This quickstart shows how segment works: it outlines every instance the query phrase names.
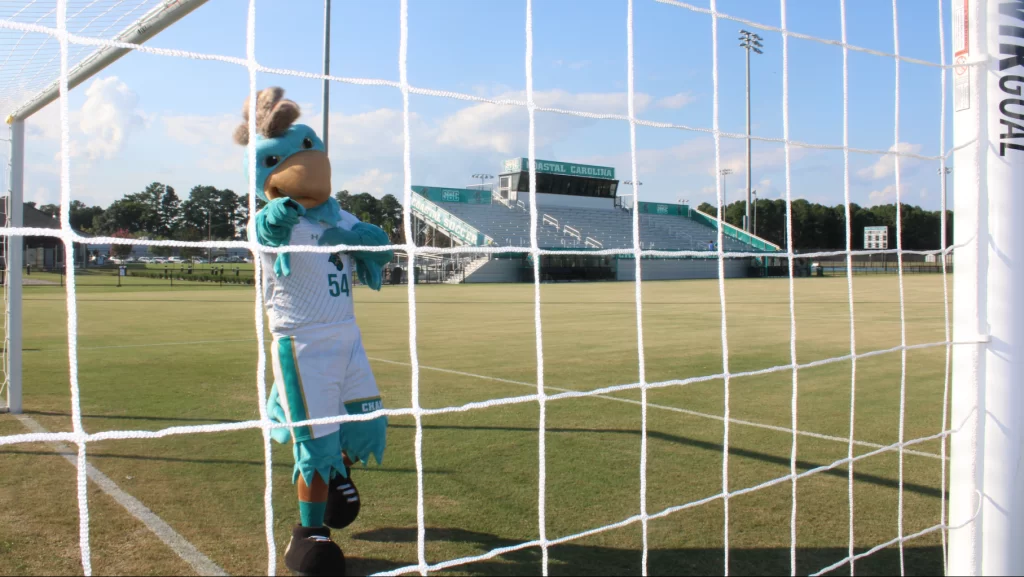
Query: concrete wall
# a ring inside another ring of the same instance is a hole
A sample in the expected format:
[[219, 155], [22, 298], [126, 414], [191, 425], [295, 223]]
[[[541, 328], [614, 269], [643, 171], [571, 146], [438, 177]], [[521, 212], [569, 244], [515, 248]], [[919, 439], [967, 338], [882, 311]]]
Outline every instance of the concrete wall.
[[469, 275], [464, 282], [469, 283], [511, 283], [518, 282], [519, 278], [520, 259], [503, 259], [501, 260], [491, 260]]
[[[688, 260], [662, 259], [660, 260], [643, 260], [641, 264], [642, 280], [710, 279], [718, 277], [718, 259], [692, 259]], [[725, 278], [746, 277], [749, 265], [749, 259], [725, 259]], [[617, 280], [631, 281], [635, 280], [635, 262], [631, 259], [620, 259], [618, 263]]]

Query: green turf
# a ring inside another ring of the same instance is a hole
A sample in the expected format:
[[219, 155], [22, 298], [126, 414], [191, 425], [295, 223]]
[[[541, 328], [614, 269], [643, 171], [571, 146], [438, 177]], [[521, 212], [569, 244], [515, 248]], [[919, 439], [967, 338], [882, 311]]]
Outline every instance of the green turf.
[[[88, 431], [146, 429], [257, 418], [253, 289], [205, 285], [172, 287], [141, 283], [122, 287], [82, 286], [78, 295], [78, 357], [84, 425]], [[530, 402], [422, 418], [427, 562], [433, 563], [537, 539], [538, 403]], [[89, 460], [231, 574], [265, 572], [262, 443], [258, 431], [100, 442], [89, 446]], [[537, 380], [533, 285], [416, 286], [420, 405], [431, 409], [535, 393]], [[641, 405], [639, 391], [630, 389], [604, 398], [562, 399], [546, 404], [546, 533], [551, 540], [638, 515]], [[629, 283], [542, 285], [544, 376], [549, 395], [639, 381], [634, 285]], [[648, 391], [648, 509], [650, 513], [722, 493], [724, 381], [716, 379]], [[0, 497], [13, 495], [0, 522], [1, 572], [73, 573], [77, 542], [72, 469], [43, 445], [0, 446], [0, 468], [32, 475], [34, 491], [16, 475], [0, 476]], [[355, 471], [365, 510], [355, 525], [338, 536], [350, 560], [351, 575], [416, 564], [416, 486], [413, 418], [392, 418], [385, 465]], [[717, 281], [643, 283], [643, 317], [647, 382], [722, 374], [722, 312]], [[25, 289], [25, 411], [51, 430], [71, 430], [65, 295], [58, 286]], [[790, 363], [789, 281], [743, 279], [726, 282], [729, 369], [733, 374]], [[780, 573], [790, 571], [791, 482], [729, 499], [730, 573]], [[411, 407], [407, 287], [355, 292], [365, 345], [388, 408]], [[649, 524], [650, 574], [722, 573], [724, 502], [720, 499], [655, 520]], [[798, 482], [797, 571], [811, 573], [846, 556], [848, 540], [847, 468], [841, 467]], [[796, 279], [796, 356], [801, 364], [850, 353], [850, 334], [846, 279]], [[856, 439], [888, 445], [898, 441], [901, 353], [895, 352], [857, 360]], [[892, 452], [862, 460], [855, 465], [855, 540], [860, 551], [897, 537], [898, 455]], [[851, 362], [847, 360], [798, 371], [798, 429], [843, 438], [849, 435]], [[549, 549], [551, 574], [636, 574], [640, 571], [642, 528], [636, 523]], [[729, 427], [729, 490], [736, 491], [790, 474], [791, 437], [788, 433], [736, 423]], [[936, 347], [906, 353], [906, 439], [935, 434], [941, 429], [945, 348]], [[898, 287], [895, 276], [855, 277], [857, 351], [889, 349], [901, 343]], [[729, 379], [731, 418], [790, 428], [793, 373], [787, 369], [765, 375]], [[912, 533], [940, 522], [940, 461], [931, 457], [905, 455], [904, 533]], [[941, 341], [944, 337], [941, 276], [923, 275], [906, 278], [907, 344]], [[297, 516], [289, 447], [274, 444], [275, 535], [281, 555]], [[116, 554], [117, 532], [97, 526], [129, 526], [139, 540], [146, 531], [99, 493], [93, 496], [93, 539], [97, 557]], [[173, 573], [182, 571], [181, 562], [157, 542], [127, 561], [95, 560], [107, 572]], [[538, 574], [541, 551], [531, 548], [451, 570], [460, 574]], [[941, 537], [935, 533], [906, 544], [907, 573], [941, 572]], [[798, 440], [799, 471], [845, 458], [847, 443], [801, 436]], [[857, 562], [857, 574], [890, 574], [899, 570], [898, 549], [892, 548]], [[45, 523], [56, 496], [64, 506], [58, 528]], [[0, 435], [25, 431], [11, 416], [0, 416]], [[938, 441], [915, 446], [918, 451], [938, 454]], [[43, 544], [52, 533], [60, 554]]]

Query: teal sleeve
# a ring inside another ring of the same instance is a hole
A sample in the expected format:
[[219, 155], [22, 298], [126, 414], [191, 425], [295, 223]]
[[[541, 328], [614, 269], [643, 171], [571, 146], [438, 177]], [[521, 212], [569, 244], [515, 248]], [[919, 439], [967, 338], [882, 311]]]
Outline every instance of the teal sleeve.
[[[257, 241], [261, 244], [274, 247], [286, 246], [290, 240], [292, 228], [299, 222], [299, 217], [305, 213], [305, 208], [291, 199], [282, 197], [272, 201], [256, 215], [256, 231]], [[287, 253], [279, 253], [274, 265], [275, 276], [288, 276], [290, 272], [290, 260]]]

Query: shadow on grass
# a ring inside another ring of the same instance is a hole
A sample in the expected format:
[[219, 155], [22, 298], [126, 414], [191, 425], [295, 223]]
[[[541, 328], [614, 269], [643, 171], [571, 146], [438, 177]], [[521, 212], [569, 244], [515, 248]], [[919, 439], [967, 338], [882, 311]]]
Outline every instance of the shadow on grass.
[[[641, 571], [641, 554], [640, 550], [582, 545], [569, 543], [549, 547], [549, 570], [551, 575], [639, 575]], [[724, 573], [724, 549], [693, 548], [689, 549], [650, 549], [648, 567], [650, 575], [720, 575]], [[530, 547], [471, 564], [453, 567], [449, 570], [463, 574], [498, 575], [537, 575], [541, 573], [541, 552], [539, 547]], [[729, 574], [790, 575], [790, 548], [732, 549], [729, 555]], [[497, 548], [514, 546], [521, 543], [490, 534], [449, 528], [427, 527], [426, 532], [428, 561], [435, 563], [446, 560], [431, 557], [431, 543], [471, 543], [480, 547], [479, 555]], [[905, 547], [906, 575], [935, 575], [943, 572], [941, 546], [928, 547]], [[814, 573], [847, 557], [849, 551], [844, 547], [816, 548], [798, 548], [796, 552], [798, 574]], [[856, 561], [856, 575], [891, 575], [900, 573], [899, 550], [892, 547]], [[416, 542], [416, 528], [381, 528], [352, 535], [353, 539], [385, 543]], [[365, 559], [350, 559], [348, 565], [351, 576], [397, 569], [398, 565], [382, 561]], [[845, 565], [833, 571], [832, 575], [849, 575], [849, 566]], [[867, 549], [855, 549], [855, 554], [863, 553]]]
[[[125, 459], [141, 461], [147, 461], [215, 465], [242, 465], [263, 467], [265, 463], [261, 460], [213, 459], [181, 458], [161, 456], [119, 454], [90, 451], [88, 455], [89, 462], [94, 464], [104, 459]], [[357, 466], [352, 470], [359, 475], [364, 472], [381, 473], [392, 473], [415, 474], [417, 469], [402, 468], [362, 467]], [[56, 451], [40, 451], [13, 449], [0, 449], [0, 455], [24, 455], [39, 456], [58, 455]], [[290, 458], [285, 462], [275, 462], [272, 467], [283, 469], [292, 470], [293, 466]], [[453, 473], [447, 470], [424, 469], [425, 474], [438, 475], [446, 475]]]
[[[648, 429], [648, 437], [672, 443], [721, 453], [723, 448], [721, 444]], [[730, 446], [729, 455], [742, 457], [782, 466], [790, 467], [790, 455], [781, 456]], [[537, 433], [537, 428], [497, 426], [432, 425], [423, 424], [424, 429], [516, 432]], [[546, 431], [553, 434], [568, 433], [618, 434], [640, 436], [640, 430], [621, 429], [567, 428], [548, 427]], [[856, 481], [889, 488], [899, 488], [899, 480], [880, 476], [855, 472]], [[904, 490], [926, 496], [938, 498], [941, 493], [940, 489], [929, 486], [911, 483], [904, 481], [903, 486]], [[827, 465], [829, 463], [817, 463], [797, 459], [797, 468], [804, 471]], [[821, 474], [847, 479], [848, 474], [845, 468], [838, 467], [820, 472]], [[388, 428], [416, 428], [412, 425], [391, 423]]]
[[[161, 416], [140, 416], [118, 415], [83, 414], [82, 419], [97, 419], [124, 420], [182, 422], [209, 424], [232, 423], [245, 422], [238, 419], [216, 418], [196, 418]], [[53, 411], [25, 411], [24, 414], [31, 416], [71, 417], [70, 413]]]

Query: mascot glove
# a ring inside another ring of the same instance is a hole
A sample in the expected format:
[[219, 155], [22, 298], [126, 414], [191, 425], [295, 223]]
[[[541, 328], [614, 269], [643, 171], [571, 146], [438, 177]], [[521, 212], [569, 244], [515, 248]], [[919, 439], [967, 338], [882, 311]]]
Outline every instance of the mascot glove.
[[338, 227], [333, 227], [324, 230], [321, 234], [318, 244], [322, 246], [351, 245], [357, 246], [361, 244], [359, 234], [354, 229], [351, 231]]
[[363, 284], [375, 291], [380, 291], [382, 284], [382, 268], [375, 263], [362, 260], [356, 260], [356, 267], [359, 280]]
[[[291, 198], [282, 197], [273, 200], [257, 214], [256, 223], [257, 242], [269, 246], [278, 247], [287, 245], [290, 241], [292, 228], [299, 223], [299, 217], [305, 214], [305, 208]], [[275, 276], [290, 276], [290, 261], [288, 253], [279, 253], [274, 264], [274, 270]]]
[[[267, 413], [271, 421], [280, 424], [287, 424], [287, 418], [283, 408], [280, 403], [279, 399], [278, 388], [274, 384], [267, 403]], [[292, 438], [288, 428], [275, 428], [271, 430], [271, 437], [280, 444], [285, 444]]]
[[369, 464], [370, 454], [375, 455], [378, 465], [382, 463], [384, 451], [386, 446], [386, 435], [388, 420], [386, 414], [372, 420], [343, 422], [340, 425], [340, 430], [342, 449], [349, 457]]

